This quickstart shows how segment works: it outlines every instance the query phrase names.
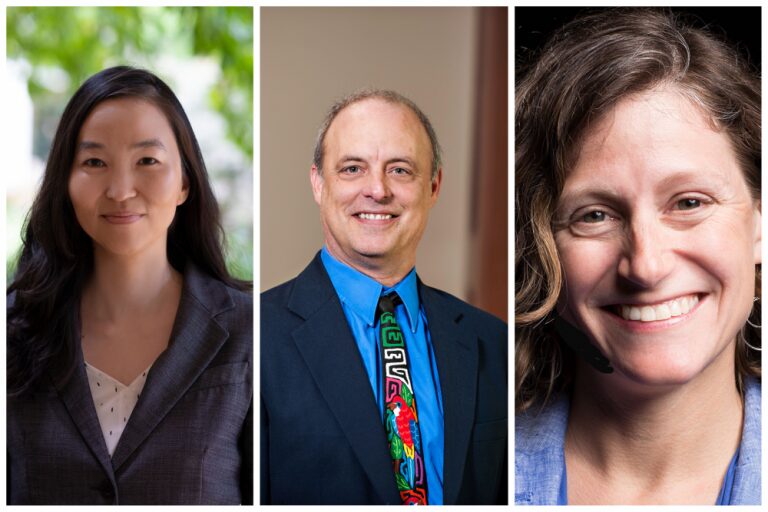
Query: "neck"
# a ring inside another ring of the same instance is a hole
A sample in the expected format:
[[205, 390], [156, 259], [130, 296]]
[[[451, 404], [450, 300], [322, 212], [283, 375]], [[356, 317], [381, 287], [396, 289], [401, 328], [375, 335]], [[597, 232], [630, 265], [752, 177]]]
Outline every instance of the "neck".
[[411, 257], [405, 257], [398, 261], [394, 261], [383, 257], [348, 257], [344, 252], [333, 247], [326, 242], [326, 247], [328, 251], [334, 258], [350, 267], [355, 269], [376, 281], [386, 287], [392, 287], [404, 279], [415, 265], [415, 254]]
[[125, 317], [126, 313], [152, 312], [170, 296], [177, 294], [181, 291], [182, 277], [168, 262], [164, 246], [162, 250], [148, 251], [139, 254], [126, 256], [110, 254], [96, 247], [94, 253], [94, 270], [83, 291], [83, 305], [99, 317], [109, 320]]
[[743, 415], [742, 400], [735, 383], [733, 350], [728, 349], [729, 356], [719, 358], [694, 379], [683, 384], [656, 389], [625, 383], [626, 378], [617, 372], [609, 375], [599, 374], [585, 363], [578, 366], [566, 438], [566, 459], [583, 463], [607, 482], [615, 482], [618, 487], [640, 495], [652, 489], [664, 489], [672, 482], [681, 482], [703, 468], [725, 468], [740, 443]]

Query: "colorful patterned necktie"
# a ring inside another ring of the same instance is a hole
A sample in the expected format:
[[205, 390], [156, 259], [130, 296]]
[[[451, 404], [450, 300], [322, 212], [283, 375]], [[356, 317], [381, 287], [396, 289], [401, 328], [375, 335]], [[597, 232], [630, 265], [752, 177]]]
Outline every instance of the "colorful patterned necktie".
[[407, 353], [402, 332], [394, 316], [395, 306], [400, 300], [396, 293], [380, 297], [378, 305], [382, 361], [384, 379], [385, 413], [385, 424], [390, 454], [396, 482], [403, 504], [414, 505], [427, 505], [427, 490], [426, 475], [418, 421], [416, 402], [408, 364]]

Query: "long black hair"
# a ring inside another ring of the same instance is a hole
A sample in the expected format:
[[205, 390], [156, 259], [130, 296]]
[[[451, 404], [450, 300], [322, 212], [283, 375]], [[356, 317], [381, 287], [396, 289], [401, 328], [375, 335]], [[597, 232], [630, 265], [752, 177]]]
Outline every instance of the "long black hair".
[[76, 92], [64, 110], [51, 147], [42, 184], [27, 219], [23, 237], [23, 245], [14, 280], [7, 290], [10, 299], [7, 314], [7, 347], [8, 395], [18, 396], [36, 388], [46, 374], [61, 385], [68, 380], [74, 370], [79, 342], [79, 309], [81, 290], [93, 267], [93, 246], [90, 238], [77, 222], [68, 192], [68, 184], [80, 129], [91, 111], [104, 100], [126, 97], [140, 98], [153, 104], [164, 113], [173, 130], [181, 156], [182, 171], [189, 185], [189, 196], [178, 208], [168, 232], [167, 255], [171, 265], [181, 273], [187, 263], [192, 263], [205, 273], [237, 289], [246, 290], [252, 288], [250, 283], [233, 278], [227, 270], [222, 246], [224, 239], [218, 204], [212, 191], [200, 149], [190, 123], [178, 99], [163, 81], [149, 71], [123, 66], [107, 68], [87, 79]]

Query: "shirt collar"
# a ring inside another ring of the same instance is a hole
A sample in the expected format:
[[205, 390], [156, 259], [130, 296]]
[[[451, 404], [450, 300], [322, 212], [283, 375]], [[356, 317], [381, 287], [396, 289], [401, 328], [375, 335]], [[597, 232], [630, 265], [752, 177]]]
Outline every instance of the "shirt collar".
[[415, 268], [410, 271], [402, 280], [392, 287], [386, 287], [355, 269], [339, 261], [330, 254], [324, 246], [321, 252], [321, 258], [337, 294], [342, 302], [351, 309], [371, 327], [375, 325], [377, 305], [380, 295], [395, 291], [399, 295], [405, 307], [410, 329], [414, 333], [418, 326], [420, 306]]

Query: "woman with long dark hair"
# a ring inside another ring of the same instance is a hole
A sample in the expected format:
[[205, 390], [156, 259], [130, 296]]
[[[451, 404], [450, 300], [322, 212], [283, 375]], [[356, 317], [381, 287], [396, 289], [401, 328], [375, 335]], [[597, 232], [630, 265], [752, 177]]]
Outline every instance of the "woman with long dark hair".
[[104, 70], [85, 81], [66, 106], [54, 139], [42, 184], [28, 217], [17, 272], [8, 290], [7, 324], [9, 504], [230, 504], [251, 502], [252, 434], [252, 285], [231, 277], [225, 265], [219, 211], [195, 135], [179, 101], [165, 83], [147, 71], [122, 66]]

